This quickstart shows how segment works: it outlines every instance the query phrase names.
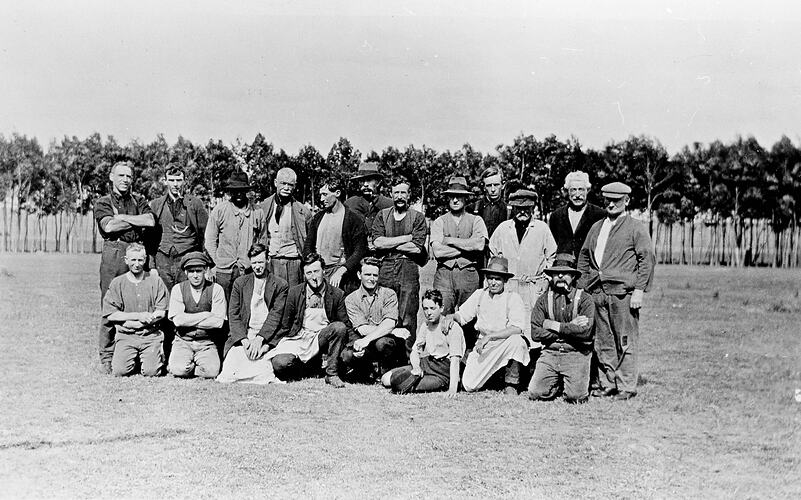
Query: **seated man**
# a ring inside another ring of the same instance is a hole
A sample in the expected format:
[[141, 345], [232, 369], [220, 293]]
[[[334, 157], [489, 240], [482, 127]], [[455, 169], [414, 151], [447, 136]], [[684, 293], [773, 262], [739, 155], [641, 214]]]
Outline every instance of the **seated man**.
[[361, 261], [357, 275], [361, 283], [360, 287], [345, 298], [345, 304], [348, 316], [353, 326], [349, 342], [342, 352], [343, 369], [353, 369], [354, 378], [370, 378], [373, 374], [373, 363], [378, 362], [380, 372], [376, 375], [382, 375], [399, 364], [401, 356], [405, 357], [405, 340], [411, 333], [403, 328], [395, 328], [398, 318], [398, 297], [392, 289], [378, 285], [380, 261], [373, 257], [365, 257]]
[[181, 260], [180, 268], [188, 279], [173, 286], [171, 293], [168, 318], [175, 326], [175, 337], [173, 341], [168, 363], [168, 371], [176, 377], [191, 377], [214, 378], [219, 374], [220, 368], [219, 354], [215, 341], [222, 332], [222, 328], [226, 318], [226, 303], [223, 289], [220, 285], [206, 280], [205, 276], [213, 263], [201, 251], [188, 252]]
[[325, 382], [335, 388], [341, 388], [345, 385], [338, 375], [338, 364], [341, 352], [351, 329], [351, 324], [346, 311], [344, 291], [328, 284], [323, 276], [324, 261], [318, 253], [311, 253], [302, 258], [302, 270], [305, 282], [289, 289], [277, 346], [266, 355], [271, 359], [275, 375], [282, 380], [298, 378], [303, 365], [322, 351], [327, 355], [325, 362]]
[[544, 346], [528, 388], [529, 397], [534, 400], [552, 400], [558, 395], [560, 382], [563, 387], [564, 400], [571, 403], [582, 403], [587, 401], [590, 372], [590, 365], [593, 346], [593, 331], [595, 307], [592, 295], [575, 289], [575, 282], [581, 274], [575, 267], [575, 259], [572, 254], [559, 254], [553, 266], [544, 270], [551, 280], [548, 292], [538, 298], [532, 313], [531, 322], [532, 338]]
[[264, 354], [278, 343], [278, 334], [288, 291], [288, 283], [269, 272], [267, 246], [255, 242], [247, 253], [253, 273], [238, 277], [233, 284], [229, 309], [229, 334], [225, 345], [223, 369], [217, 378], [217, 382], [226, 383], [239, 382], [257, 384], [265, 384], [276, 381], [270, 359]]
[[486, 284], [485, 288], [477, 290], [460, 306], [452, 318], [463, 326], [475, 318], [477, 319], [475, 326], [478, 336], [474, 349], [468, 356], [462, 379], [463, 388], [470, 393], [482, 387], [497, 370], [505, 368], [505, 394], [517, 394], [522, 367], [530, 363], [529, 346], [523, 335], [525, 318], [523, 301], [518, 294], [505, 290], [505, 284], [513, 274], [508, 271], [508, 260], [502, 257], [492, 257], [487, 267], [481, 270]]
[[164, 362], [163, 345], [164, 335], [158, 324], [165, 317], [168, 306], [168, 290], [159, 276], [143, 272], [147, 258], [144, 246], [138, 243], [131, 243], [126, 249], [124, 261], [130, 271], [113, 279], [104, 298], [103, 317], [116, 327], [116, 338], [111, 362], [112, 374], [116, 376], [125, 376], [135, 373], [139, 365], [144, 376], [157, 376], [163, 374]]

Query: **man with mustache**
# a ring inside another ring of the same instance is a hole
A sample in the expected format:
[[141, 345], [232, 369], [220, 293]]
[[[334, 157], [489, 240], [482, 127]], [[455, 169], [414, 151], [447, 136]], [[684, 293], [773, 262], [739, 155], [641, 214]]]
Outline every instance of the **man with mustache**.
[[376, 254], [381, 260], [379, 284], [394, 291], [398, 301], [398, 327], [410, 331], [410, 337], [406, 340], [407, 350], [411, 349], [415, 339], [419, 301], [419, 267], [426, 264], [428, 257], [425, 244], [428, 231], [424, 215], [416, 210], [409, 208], [410, 184], [406, 179], [399, 179], [392, 187], [393, 207], [381, 210], [373, 222], [372, 238]]
[[598, 363], [600, 387], [591, 393], [596, 397], [613, 396], [618, 400], [628, 400], [637, 394], [638, 369], [637, 365], [639, 328], [639, 311], [642, 306], [644, 293], [649, 290], [652, 283], [655, 259], [649, 234], [644, 224], [628, 215], [626, 210], [630, 200], [631, 188], [620, 181], [604, 185], [602, 191], [607, 213], [606, 218], [594, 224], [590, 230], [579, 254], [578, 269], [582, 274], [577, 286], [592, 294], [596, 307], [594, 348]]
[[[116, 162], [111, 169], [109, 176], [112, 186], [111, 192], [95, 201], [93, 212], [103, 243], [99, 274], [100, 280], [101, 306], [112, 279], [129, 272], [125, 260], [127, 246], [132, 243], [144, 243], [147, 230], [155, 225], [155, 219], [152, 211], [145, 198], [130, 192], [133, 181], [133, 165], [130, 161]], [[99, 346], [100, 370], [108, 375], [112, 370], [112, 357], [114, 349], [115, 328], [103, 317], [99, 330]], [[147, 258], [143, 268], [148, 269]]]
[[303, 204], [296, 200], [293, 196], [297, 181], [297, 175], [291, 168], [283, 167], [277, 173], [274, 181], [276, 193], [265, 199], [259, 206], [264, 213], [267, 223], [267, 227], [263, 234], [262, 241], [269, 249], [269, 260], [272, 274], [287, 281], [290, 287], [297, 285], [303, 280], [300, 270], [300, 260], [306, 238], [307, 223], [312, 217], [311, 211]]
[[[526, 319], [530, 318], [536, 300], [547, 290], [548, 280], [543, 272], [553, 261], [557, 246], [547, 224], [533, 216], [537, 210], [538, 196], [535, 192], [527, 189], [519, 189], [510, 195], [509, 203], [512, 208], [512, 218], [500, 224], [490, 238], [489, 246], [492, 256], [504, 256], [509, 261], [509, 271], [515, 274], [506, 285], [510, 290], [519, 294], [523, 300]], [[523, 333], [528, 337], [530, 332], [530, 324], [527, 320]]]
[[312, 217], [308, 229], [303, 254], [320, 254], [325, 265], [323, 271], [325, 278], [331, 286], [339, 288], [347, 294], [359, 287], [357, 275], [361, 259], [367, 254], [367, 234], [363, 218], [342, 204], [341, 199], [343, 191], [341, 181], [333, 176], [324, 183], [319, 192], [322, 209]]
[[528, 395], [533, 400], [552, 400], [558, 395], [560, 384], [565, 401], [572, 403], [585, 403], [588, 398], [595, 308], [592, 296], [575, 288], [575, 281], [582, 275], [575, 267], [575, 259], [572, 254], [558, 254], [553, 266], [544, 270], [551, 280], [548, 291], [538, 299], [531, 316], [531, 335], [533, 340], [542, 344], [543, 348], [528, 388]]
[[566, 175], [562, 191], [569, 203], [557, 209], [551, 214], [548, 224], [556, 242], [558, 253], [570, 253], [577, 259], [582, 246], [592, 225], [606, 216], [605, 210], [593, 204], [588, 202], [588, 193], [591, 186], [588, 173], [580, 171], [574, 171]]
[[393, 206], [392, 200], [385, 196], [381, 195], [380, 190], [383, 179], [383, 175], [379, 171], [378, 165], [373, 162], [362, 162], [357, 172], [350, 179], [358, 182], [360, 186], [360, 194], [352, 196], [346, 200], [344, 204], [346, 207], [364, 218], [367, 233], [370, 234], [373, 222], [379, 211]]

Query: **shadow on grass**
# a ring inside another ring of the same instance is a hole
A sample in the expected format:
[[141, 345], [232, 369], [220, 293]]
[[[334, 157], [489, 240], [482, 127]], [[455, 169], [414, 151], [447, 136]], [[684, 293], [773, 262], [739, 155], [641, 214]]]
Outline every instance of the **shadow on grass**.
[[29, 450], [33, 450], [46, 447], [49, 448], [58, 448], [76, 445], [96, 445], [112, 443], [134, 441], [146, 439], [162, 439], [175, 437], [189, 432], [184, 429], [169, 429], [161, 431], [138, 433], [131, 433], [108, 437], [78, 440], [53, 441], [47, 440], [25, 441], [13, 443], [0, 444], [0, 450], [15, 449], [19, 448]]

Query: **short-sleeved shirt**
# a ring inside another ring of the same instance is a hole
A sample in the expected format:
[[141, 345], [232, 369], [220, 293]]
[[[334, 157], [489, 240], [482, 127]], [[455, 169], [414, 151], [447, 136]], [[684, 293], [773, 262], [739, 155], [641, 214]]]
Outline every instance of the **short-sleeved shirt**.
[[142, 235], [144, 228], [134, 227], [124, 231], [114, 232], [106, 232], [103, 228], [101, 223], [104, 218], [109, 217], [113, 217], [117, 214], [134, 215], [151, 214], [153, 213], [147, 201], [142, 197], [129, 192], [124, 195], [112, 191], [110, 194], [103, 196], [96, 200], [93, 208], [94, 216], [97, 222], [100, 234], [105, 240], [114, 241], [118, 240], [129, 243], [143, 241]]
[[519, 294], [506, 290], [502, 293], [493, 296], [485, 287], [475, 291], [459, 308], [458, 313], [464, 324], [477, 317], [476, 328], [482, 337], [484, 331], [496, 331], [512, 326], [519, 327], [523, 332], [526, 320], [523, 301]]
[[442, 319], [439, 324], [431, 330], [426, 322], [422, 324], [418, 327], [416, 339], [413, 349], [417, 349], [421, 354], [421, 356], [430, 356], [436, 359], [440, 359], [446, 357], [463, 357], [465, 350], [465, 341], [463, 331], [460, 325], [456, 322], [452, 322], [446, 336], [442, 331]]
[[[221, 286], [216, 283], [212, 283], [212, 299], [211, 314], [216, 317], [222, 318], [223, 320], [227, 320], [226, 302], [224, 292]], [[170, 294], [168, 315], [168, 319], [172, 322], [177, 315], [185, 313], [185, 304], [181, 290], [181, 283], [174, 285]], [[197, 303], [200, 299], [202, 291], [196, 290], [190, 287], [193, 300]]]
[[397, 322], [398, 316], [398, 301], [396, 293], [392, 289], [381, 286], [377, 286], [374, 294], [370, 295], [361, 285], [358, 289], [348, 295], [345, 300], [345, 304], [348, 315], [354, 328], [358, 328], [363, 325], [376, 326], [381, 323], [384, 319], [391, 319]]
[[[116, 312], [152, 312], [158, 310], [168, 311], [169, 306], [168, 291], [160, 277], [147, 274], [141, 282], [134, 282], [129, 279], [130, 272], [113, 279], [104, 298], [103, 309], [103, 316], [107, 317]], [[159, 328], [155, 325], [148, 325], [133, 333], [140, 334], [155, 333]]]

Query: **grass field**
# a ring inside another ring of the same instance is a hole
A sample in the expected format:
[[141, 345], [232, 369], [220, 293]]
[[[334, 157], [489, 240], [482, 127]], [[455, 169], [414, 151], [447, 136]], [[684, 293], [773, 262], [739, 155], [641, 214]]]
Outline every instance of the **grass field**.
[[[658, 267], [655, 288], [647, 297], [641, 323], [642, 367], [640, 394], [630, 401], [591, 400], [588, 404], [536, 403], [488, 391], [447, 400], [441, 394], [395, 396], [376, 386], [355, 386], [333, 391], [319, 379], [266, 387], [222, 386], [209, 381], [141, 378], [116, 379], [95, 373], [99, 257], [94, 255], [0, 255], [0, 262], [13, 276], [0, 273], [0, 403], [0, 497], [335, 497], [427, 497], [631, 497], [801, 498], [801, 403], [794, 400], [794, 390], [801, 387], [801, 271], [672, 267]], [[431, 272], [426, 272], [423, 286], [430, 284]]]

